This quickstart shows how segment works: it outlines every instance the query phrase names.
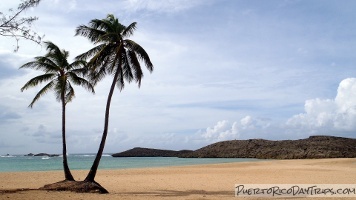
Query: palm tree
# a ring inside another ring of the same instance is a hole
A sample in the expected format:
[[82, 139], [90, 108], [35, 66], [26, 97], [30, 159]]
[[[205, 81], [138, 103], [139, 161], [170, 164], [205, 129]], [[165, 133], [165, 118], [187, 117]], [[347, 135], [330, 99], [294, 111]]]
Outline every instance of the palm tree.
[[44, 71], [44, 74], [35, 77], [28, 81], [21, 89], [21, 91], [34, 87], [42, 83], [47, 83], [36, 95], [28, 107], [33, 107], [34, 103], [38, 101], [40, 97], [41, 97], [51, 90], [55, 93], [57, 100], [61, 102], [62, 106], [62, 134], [63, 156], [63, 163], [65, 180], [74, 181], [74, 179], [69, 168], [67, 158], [65, 127], [66, 105], [69, 102], [75, 97], [75, 93], [71, 83], [81, 86], [93, 93], [94, 93], [94, 89], [91, 83], [82, 77], [86, 70], [86, 61], [77, 60], [70, 64], [68, 63], [67, 59], [69, 55], [69, 51], [62, 50], [57, 46], [51, 42], [44, 42], [45, 45], [48, 52], [43, 56], [35, 57], [34, 60], [23, 65], [19, 68], [29, 68]]
[[136, 22], [132, 23], [127, 27], [121, 24], [115, 16], [110, 14], [104, 19], [95, 19], [91, 20], [88, 26], [84, 25], [80, 25], [76, 30], [76, 36], [79, 35], [86, 37], [97, 46], [77, 57], [77, 59], [90, 59], [88, 65], [90, 69], [92, 82], [96, 83], [102, 79], [108, 74], [113, 76], [112, 82], [108, 96], [106, 106], [104, 128], [100, 145], [96, 157], [90, 170], [84, 181], [94, 182], [97, 171], [104, 148], [108, 132], [109, 120], [109, 114], [111, 101], [116, 85], [121, 91], [125, 85], [125, 81], [130, 82], [133, 80], [137, 82], [140, 88], [141, 81], [143, 74], [139, 60], [143, 61], [149, 71], [153, 72], [153, 66], [147, 53], [141, 46], [132, 40], [128, 39], [133, 33], [136, 28]]

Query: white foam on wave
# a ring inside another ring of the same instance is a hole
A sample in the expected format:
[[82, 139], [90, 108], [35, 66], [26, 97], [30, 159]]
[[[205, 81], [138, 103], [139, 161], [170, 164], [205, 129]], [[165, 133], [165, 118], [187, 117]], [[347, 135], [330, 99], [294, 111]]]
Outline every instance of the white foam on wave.
[[15, 157], [17, 156], [7, 155], [3, 156], [5, 155], [1, 155], [0, 157], [3, 158], [10, 158]]

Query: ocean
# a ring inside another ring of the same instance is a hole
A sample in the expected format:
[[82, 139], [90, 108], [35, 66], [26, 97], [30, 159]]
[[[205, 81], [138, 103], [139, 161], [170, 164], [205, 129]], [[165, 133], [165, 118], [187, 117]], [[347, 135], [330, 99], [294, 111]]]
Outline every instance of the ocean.
[[[176, 166], [207, 164], [222, 163], [241, 162], [258, 161], [258, 159], [240, 158], [187, 158], [165, 157], [113, 157], [107, 154], [104, 154], [99, 165], [99, 169], [119, 169], [138, 168], [153, 167]], [[35, 171], [44, 171], [63, 170], [62, 157], [40, 157], [17, 155], [9, 155], [5, 156], [0, 156], [0, 172], [12, 172]], [[95, 157], [95, 154], [70, 154], [68, 157], [69, 166], [71, 170], [89, 170]]]

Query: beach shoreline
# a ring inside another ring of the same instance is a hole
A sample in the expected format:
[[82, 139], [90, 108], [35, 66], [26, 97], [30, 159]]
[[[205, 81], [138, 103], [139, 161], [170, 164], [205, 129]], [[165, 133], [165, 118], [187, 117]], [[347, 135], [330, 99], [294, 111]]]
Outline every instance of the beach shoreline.
[[[97, 176], [96, 180], [111, 193], [105, 195], [95, 194], [84, 194], [69, 192], [52, 192], [33, 190], [48, 184], [63, 180], [63, 171], [25, 172], [0, 172], [0, 195], [0, 199], [60, 199], [64, 200], [71, 199], [149, 199], [241, 199], [234, 196], [234, 188], [235, 184], [356, 184], [356, 158], [341, 158], [339, 159], [316, 159], [294, 160], [275, 160], [251, 162], [245, 162], [199, 165], [129, 169], [99, 170]], [[88, 171], [84, 170], [73, 170], [73, 174], [76, 180], [83, 180]], [[20, 191], [13, 193], [3, 191], [20, 189], [27, 188], [32, 190], [24, 191]]]

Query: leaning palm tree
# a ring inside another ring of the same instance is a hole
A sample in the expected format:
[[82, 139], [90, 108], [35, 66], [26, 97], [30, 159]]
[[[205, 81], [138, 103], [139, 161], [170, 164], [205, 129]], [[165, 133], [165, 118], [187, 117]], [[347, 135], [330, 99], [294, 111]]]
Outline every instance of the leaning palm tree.
[[72, 83], [83, 87], [93, 93], [94, 93], [94, 89], [91, 83], [82, 77], [86, 71], [86, 61], [77, 60], [70, 64], [68, 63], [67, 59], [69, 55], [69, 51], [62, 50], [57, 46], [51, 42], [44, 42], [45, 45], [48, 52], [43, 56], [35, 57], [34, 60], [23, 65], [19, 68], [29, 68], [42, 71], [45, 73], [35, 77], [28, 81], [21, 89], [21, 91], [34, 87], [42, 83], [47, 83], [36, 95], [28, 107], [32, 108], [35, 103], [44, 95], [51, 90], [55, 93], [57, 100], [61, 102], [62, 106], [62, 134], [63, 156], [63, 163], [65, 180], [74, 181], [74, 179], [70, 171], [67, 160], [66, 137], [65, 119], [66, 115], [66, 104], [72, 100], [75, 96], [75, 94]]
[[88, 26], [84, 25], [79, 26], [76, 30], [76, 36], [79, 35], [86, 37], [97, 46], [77, 57], [77, 59], [82, 60], [89, 59], [88, 65], [90, 69], [91, 79], [96, 83], [102, 79], [107, 75], [112, 75], [113, 79], [107, 99], [105, 114], [104, 127], [101, 142], [96, 157], [90, 170], [84, 181], [94, 182], [97, 171], [104, 148], [108, 132], [109, 120], [109, 114], [111, 101], [116, 85], [121, 91], [125, 85], [125, 81], [130, 82], [134, 80], [140, 85], [143, 74], [139, 60], [143, 61], [149, 71], [153, 72], [153, 66], [147, 53], [141, 46], [132, 40], [128, 39], [133, 33], [136, 28], [136, 22], [132, 23], [128, 26], [122, 25], [117, 18], [110, 14], [104, 19], [97, 19], [91, 20]]

